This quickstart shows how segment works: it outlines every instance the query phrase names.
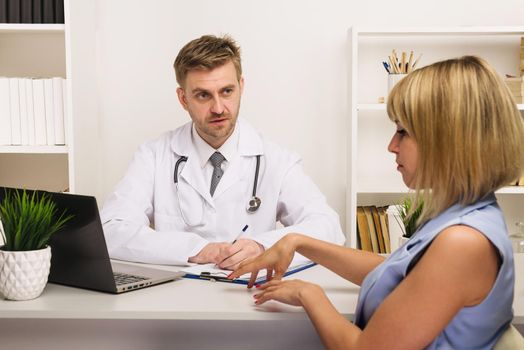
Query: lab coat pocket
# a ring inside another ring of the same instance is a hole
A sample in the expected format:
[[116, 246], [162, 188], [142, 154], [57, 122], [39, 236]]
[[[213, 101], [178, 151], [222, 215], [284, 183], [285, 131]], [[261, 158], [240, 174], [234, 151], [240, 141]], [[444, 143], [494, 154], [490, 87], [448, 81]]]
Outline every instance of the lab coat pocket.
[[178, 215], [155, 213], [154, 216], [154, 225], [156, 231], [186, 231], [186, 226], [182, 217]]

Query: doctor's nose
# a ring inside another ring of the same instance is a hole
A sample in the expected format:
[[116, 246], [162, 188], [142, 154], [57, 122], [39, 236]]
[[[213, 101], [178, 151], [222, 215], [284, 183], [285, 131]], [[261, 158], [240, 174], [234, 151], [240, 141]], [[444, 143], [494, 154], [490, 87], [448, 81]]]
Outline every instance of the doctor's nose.
[[219, 115], [223, 113], [225, 108], [223, 103], [220, 98], [215, 98], [212, 100], [211, 111], [213, 114], [217, 114]]

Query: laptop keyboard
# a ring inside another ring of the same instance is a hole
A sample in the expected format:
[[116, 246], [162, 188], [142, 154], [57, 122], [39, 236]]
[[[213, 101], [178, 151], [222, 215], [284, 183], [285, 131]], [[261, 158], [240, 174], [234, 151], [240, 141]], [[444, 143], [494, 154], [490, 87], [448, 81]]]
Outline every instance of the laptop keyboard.
[[114, 272], [113, 271], [114, 278], [117, 285], [121, 285], [126, 284], [133, 283], [141, 281], [148, 279], [148, 278], [140, 276], [129, 274]]

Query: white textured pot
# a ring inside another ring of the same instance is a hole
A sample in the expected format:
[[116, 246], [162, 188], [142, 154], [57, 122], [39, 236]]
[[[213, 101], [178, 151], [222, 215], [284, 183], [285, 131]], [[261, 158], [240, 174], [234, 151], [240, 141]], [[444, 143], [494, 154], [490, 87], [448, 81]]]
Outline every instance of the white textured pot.
[[51, 253], [51, 249], [49, 246], [43, 249], [30, 251], [5, 251], [0, 249], [0, 292], [6, 299], [15, 300], [27, 300], [36, 298], [41, 294], [47, 282], [50, 269]]

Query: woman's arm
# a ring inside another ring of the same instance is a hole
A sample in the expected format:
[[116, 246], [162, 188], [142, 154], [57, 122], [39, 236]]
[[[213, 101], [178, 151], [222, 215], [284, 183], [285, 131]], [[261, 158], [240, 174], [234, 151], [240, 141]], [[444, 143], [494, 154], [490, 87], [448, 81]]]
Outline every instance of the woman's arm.
[[371, 253], [344, 247], [313, 238], [300, 234], [290, 233], [283, 238], [257, 258], [241, 264], [228, 278], [236, 278], [246, 273], [252, 273], [248, 288], [253, 286], [259, 270], [263, 269], [267, 269], [267, 279], [281, 279], [284, 275], [292, 260], [295, 251], [298, 252], [311, 260], [328, 268], [342, 277], [356, 284], [360, 285], [367, 274], [385, 259], [377, 254]]
[[438, 236], [408, 275], [391, 293], [376, 310], [364, 330], [353, 325], [335, 310], [319, 286], [300, 281], [272, 281], [260, 287], [261, 292], [255, 295], [256, 303], [260, 304], [271, 299], [304, 307], [326, 347], [332, 349], [406, 349], [421, 349], [430, 344], [462, 308], [479, 304], [489, 293], [496, 279], [499, 266], [499, 258], [496, 250], [486, 237], [479, 232], [467, 226], [455, 226], [447, 229]]
[[378, 265], [384, 261], [383, 257], [377, 254], [369, 252], [345, 247], [336, 245], [299, 234], [290, 234], [288, 238], [291, 242], [297, 252], [317, 263], [324, 266], [344, 278], [358, 285], [360, 285], [368, 273], [374, 269]]

